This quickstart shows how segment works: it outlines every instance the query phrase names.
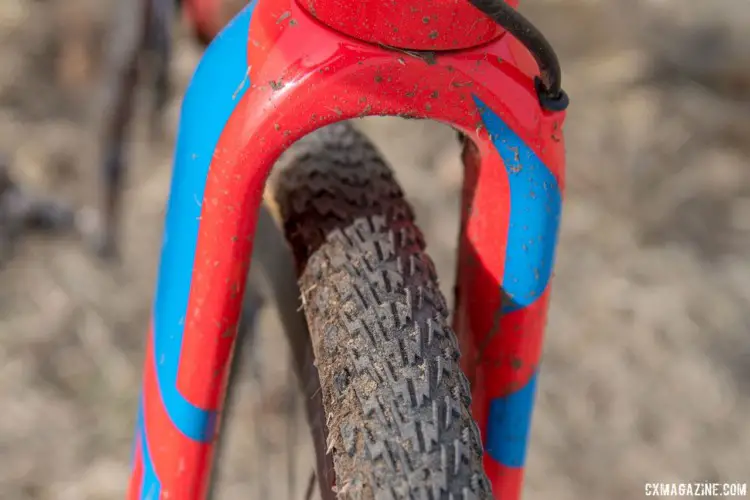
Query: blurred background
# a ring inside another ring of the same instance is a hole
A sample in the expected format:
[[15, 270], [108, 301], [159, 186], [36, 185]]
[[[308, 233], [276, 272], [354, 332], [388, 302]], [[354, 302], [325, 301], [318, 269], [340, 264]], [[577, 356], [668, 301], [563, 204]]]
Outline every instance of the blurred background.
[[[554, 44], [563, 63], [564, 85], [572, 100], [566, 129], [568, 157], [567, 193], [545, 353], [527, 464], [526, 499], [627, 499], [642, 498], [645, 481], [750, 481], [750, 255], [750, 2], [742, 0], [522, 0], [522, 8]], [[176, 81], [165, 139], [153, 139], [140, 112], [132, 134], [122, 261], [114, 265], [101, 264], [77, 239], [27, 234], [0, 268], [0, 495], [1, 499], [120, 499], [127, 481], [145, 328], [149, 316], [180, 96], [201, 53], [182, 26], [172, 68]], [[11, 172], [23, 187], [71, 201], [79, 208], [96, 206], [96, 107], [105, 50], [113, 30], [115, 0], [1, 0], [0, 5], [0, 152], [8, 156]], [[295, 478], [295, 498], [302, 498], [313, 466], [304, 418], [294, 407], [295, 390], [286, 387], [286, 347], [272, 306], [263, 311], [257, 361], [242, 374], [235, 414], [228, 426], [227, 461], [219, 473], [219, 499], [286, 498], [290, 476]], [[380, 118], [358, 121], [384, 151], [416, 209], [447, 295], [451, 296], [461, 174], [454, 132], [438, 124]]]

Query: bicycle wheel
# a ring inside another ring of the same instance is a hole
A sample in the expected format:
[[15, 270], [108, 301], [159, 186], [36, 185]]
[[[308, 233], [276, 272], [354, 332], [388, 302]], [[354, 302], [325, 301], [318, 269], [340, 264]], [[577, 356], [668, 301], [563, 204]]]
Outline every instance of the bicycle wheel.
[[[335, 478], [334, 491], [339, 498], [414, 499], [490, 499], [490, 487], [482, 466], [482, 446], [477, 427], [470, 414], [470, 390], [468, 380], [460, 370], [458, 341], [448, 323], [447, 306], [438, 286], [434, 265], [425, 252], [425, 242], [392, 172], [371, 143], [348, 124], [340, 123], [321, 130], [302, 140], [294, 157], [278, 178], [276, 192], [287, 238], [293, 249], [298, 269], [300, 287], [322, 393], [322, 411], [327, 425], [327, 448], [316, 442], [319, 465], [327, 452], [332, 456]], [[318, 471], [332, 484], [331, 470]], [[309, 367], [298, 367], [298, 373], [310, 372]], [[331, 491], [323, 490], [323, 498], [331, 498]]]

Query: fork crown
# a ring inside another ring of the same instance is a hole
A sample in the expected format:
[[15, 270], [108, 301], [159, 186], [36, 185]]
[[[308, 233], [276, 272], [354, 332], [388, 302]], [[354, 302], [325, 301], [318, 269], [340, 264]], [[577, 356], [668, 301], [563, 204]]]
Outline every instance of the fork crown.
[[[466, 49], [487, 43], [501, 35], [505, 31], [465, 0], [413, 0], [401, 3], [379, 0], [362, 0], [350, 3], [344, 9], [340, 0], [297, 0], [298, 5], [318, 21], [339, 32], [362, 41], [408, 50], [436, 51]], [[510, 0], [509, 4], [515, 8], [518, 0]]]

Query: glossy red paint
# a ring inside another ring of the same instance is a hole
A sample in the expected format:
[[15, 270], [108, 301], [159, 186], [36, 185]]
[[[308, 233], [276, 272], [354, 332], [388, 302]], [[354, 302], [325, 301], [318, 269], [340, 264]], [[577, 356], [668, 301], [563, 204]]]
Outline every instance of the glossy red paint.
[[[551, 172], [562, 190], [564, 182], [564, 149], [561, 132], [565, 112], [552, 113], [540, 109], [533, 83], [536, 67], [531, 56], [513, 37], [486, 29], [490, 42], [470, 49], [431, 54], [407, 53], [373, 45], [369, 36], [385, 36], [379, 27], [367, 33], [349, 33], [366, 41], [350, 38], [321, 24], [321, 11], [331, 20], [343, 23], [345, 7], [338, 1], [309, 0], [303, 9], [296, 0], [260, 0], [253, 13], [247, 42], [249, 89], [240, 97], [215, 146], [204, 194], [186, 328], [194, 333], [185, 336], [177, 385], [186, 398], [201, 408], [220, 411], [250, 255], [257, 214], [267, 176], [277, 158], [291, 144], [316, 129], [341, 120], [374, 115], [386, 115], [437, 120], [454, 126], [469, 138], [463, 156], [465, 171], [455, 327], [462, 347], [464, 369], [473, 379], [474, 415], [485, 438], [490, 402], [526, 384], [538, 365], [549, 289], [530, 306], [503, 315], [500, 288], [505, 270], [508, 239], [510, 191], [506, 168], [482, 120], [475, 99], [480, 100], [517, 134]], [[212, 443], [193, 442], [177, 430], [162, 407], [154, 403], [143, 407], [153, 438], [151, 454], [161, 485], [161, 498], [202, 499], [210, 470]], [[505, 466], [487, 456], [486, 467], [496, 498], [519, 499], [523, 468]], [[152, 342], [149, 338], [144, 389], [150, 401], [159, 401]], [[363, 1], [372, 16], [383, 5], [391, 19], [409, 18], [409, 13], [392, 7], [390, 2]], [[458, 1], [447, 0], [434, 4], [463, 13]], [[445, 31], [446, 38], [435, 38], [450, 45], [459, 32]], [[427, 10], [415, 14], [413, 22], [421, 23]], [[180, 119], [201, 121], [198, 112]], [[381, 42], [395, 45], [393, 36]]]
[[[347, 0], [298, 0], [299, 5], [319, 21], [340, 32], [359, 40], [410, 50], [450, 50], [463, 49], [487, 43], [501, 34], [504, 30], [465, 0], [411, 0], [407, 2], [396, 0], [361, 0], [354, 2]], [[518, 0], [508, 0], [508, 4], [515, 7]]]
[[[248, 263], [244, 266], [233, 266], [230, 259], [216, 259], [214, 253], [216, 246], [227, 246], [238, 254], [249, 252], [251, 247], [251, 239], [228, 236], [254, 230], [246, 226], [239, 232], [233, 227], [229, 227], [233, 232], [214, 233], [214, 239], [200, 235], [196, 252], [196, 263], [205, 263], [201, 267], [212, 271], [194, 273], [187, 316], [185, 320], [185, 331], [182, 352], [183, 359], [194, 360], [190, 363], [181, 363], [178, 375], [177, 386], [181, 394], [197, 407], [214, 411], [219, 409], [219, 401], [224, 381], [225, 369], [229, 362], [237, 327], [230, 319], [240, 315], [246, 278], [249, 270]], [[213, 220], [215, 211], [220, 214], [225, 204], [237, 204], [239, 200], [231, 199], [221, 183], [221, 163], [213, 165], [217, 175], [208, 176], [205, 199], [210, 201], [204, 204], [202, 217]], [[222, 332], [217, 336], [206, 336], [204, 332], [218, 329]], [[248, 204], [237, 209], [248, 211], [253, 210], [252, 199]]]
[[497, 499], [502, 500], [506, 499], [515, 500], [521, 499], [524, 474], [524, 468], [508, 468], [486, 457], [484, 463], [486, 473], [492, 482], [493, 488], [493, 496]]

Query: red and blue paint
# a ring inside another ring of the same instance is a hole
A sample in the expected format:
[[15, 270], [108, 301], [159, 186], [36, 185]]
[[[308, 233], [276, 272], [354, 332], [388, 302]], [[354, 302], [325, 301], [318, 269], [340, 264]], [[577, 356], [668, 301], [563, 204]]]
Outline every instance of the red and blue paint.
[[[500, 308], [500, 320], [495, 332], [479, 340], [484, 348], [480, 356], [483, 362], [486, 395], [489, 405], [484, 438], [487, 474], [493, 481], [495, 493], [499, 498], [519, 498], [535, 394], [548, 298], [562, 204], [562, 191], [557, 178], [538, 156], [498, 115], [477, 99], [476, 103], [492, 142], [502, 161], [507, 181], [508, 218], [505, 257], [500, 300], [493, 305]], [[514, 481], [497, 480], [516, 476]]]
[[[181, 471], [189, 472], [208, 465], [210, 446], [216, 433], [219, 395], [236, 323], [218, 320], [225, 335], [213, 339], [204, 337], [200, 327], [205, 321], [233, 315], [210, 309], [214, 301], [192, 298], [210, 283], [207, 278], [213, 263], [198, 260], [199, 230], [207, 177], [219, 138], [235, 106], [249, 86], [247, 80], [247, 35], [254, 6], [254, 2], [241, 12], [208, 48], [184, 98], [182, 111], [183, 115], [199, 117], [196, 121], [182, 120], [175, 156], [173, 180], [167, 211], [151, 331], [147, 343], [143, 393], [137, 420], [134, 475], [130, 498], [142, 499], [175, 498], [197, 498], [197, 492], [206, 487], [201, 478], [185, 476]], [[228, 305], [239, 310], [239, 298]]]
[[[525, 47], [501, 31], [481, 30], [482, 44], [461, 50], [424, 55], [391, 50], [339, 34], [295, 0], [256, 0], [244, 9], [211, 43], [197, 68], [183, 102], [151, 329], [147, 345], [129, 499], [204, 499], [230, 359], [252, 247], [252, 237], [265, 181], [276, 159], [292, 143], [316, 129], [338, 121], [371, 115], [387, 115], [436, 120], [451, 124], [473, 140], [463, 154], [465, 169], [462, 236], [459, 262], [456, 328], [462, 347], [464, 368], [473, 375], [474, 415], [480, 425], [486, 450], [485, 466], [496, 498], [519, 498], [539, 362], [562, 198], [564, 154], [561, 131], [565, 112], [548, 112], [540, 108], [533, 81], [538, 68]], [[459, 32], [441, 38], [424, 29], [426, 16], [417, 16], [398, 31], [424, 34], [437, 51], [452, 47]]]

